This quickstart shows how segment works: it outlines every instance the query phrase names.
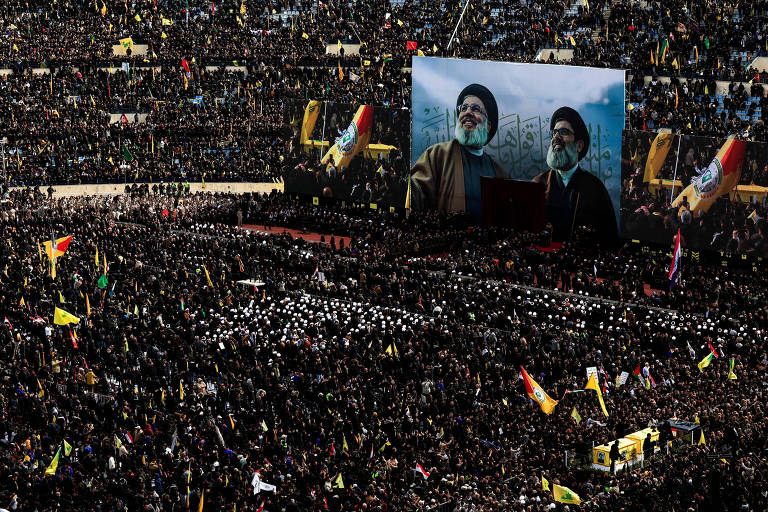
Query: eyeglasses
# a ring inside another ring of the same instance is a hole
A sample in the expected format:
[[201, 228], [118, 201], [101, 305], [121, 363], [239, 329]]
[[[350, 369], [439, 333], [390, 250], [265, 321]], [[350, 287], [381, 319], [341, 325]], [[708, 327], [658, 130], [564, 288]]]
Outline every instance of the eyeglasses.
[[576, 133], [566, 128], [562, 127], [563, 128], [554, 129], [550, 131], [550, 135], [552, 139], [553, 138], [557, 135], [558, 135], [562, 138], [564, 138], [571, 135], [575, 135], [573, 134]]
[[457, 106], [457, 114], [465, 113], [468, 109], [474, 114], [480, 114], [487, 117], [487, 113], [480, 105], [476, 104], [467, 104], [465, 103]]

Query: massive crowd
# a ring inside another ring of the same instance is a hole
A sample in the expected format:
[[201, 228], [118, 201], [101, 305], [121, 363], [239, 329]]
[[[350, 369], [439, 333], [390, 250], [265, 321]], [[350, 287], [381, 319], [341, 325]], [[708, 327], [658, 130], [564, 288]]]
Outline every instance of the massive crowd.
[[[596, 247], [586, 232], [553, 253], [542, 245], [547, 235], [473, 228], [462, 218], [390, 214], [352, 207], [328, 209], [308, 206], [281, 195], [166, 195], [152, 192], [49, 200], [35, 191], [14, 192], [3, 210], [2, 345], [0, 440], [0, 506], [16, 510], [198, 510], [200, 499], [207, 510], [553, 510], [552, 494], [541, 489], [541, 476], [579, 493], [585, 510], [618, 510], [629, 507], [651, 510], [765, 510], [765, 372], [766, 286], [759, 273], [686, 262], [681, 282], [670, 292], [645, 288], [665, 273], [668, 254], [647, 254], [632, 247]], [[616, 474], [595, 472], [586, 464], [591, 447], [674, 417], [700, 421], [707, 444], [678, 442], [639, 469]], [[528, 399], [518, 375], [521, 365], [560, 403], [549, 416]], [[600, 367], [609, 416], [604, 418], [593, 394], [568, 394], [585, 386], [587, 366]], [[74, 236], [52, 275], [48, 259], [37, 247], [53, 236]], [[654, 384], [633, 378], [617, 387], [616, 376], [646, 363]], [[283, 228], [324, 232], [325, 244], [293, 239]], [[60, 326], [53, 323], [55, 307], [77, 316], [79, 323]], [[701, 373], [696, 365], [709, 351], [710, 343], [720, 357]], [[729, 359], [734, 357], [737, 380], [726, 380]], [[43, 474], [62, 447], [53, 476]], [[238, 217], [257, 229], [236, 228]], [[570, 416], [574, 406], [583, 419], [579, 424]], [[417, 463], [430, 477], [415, 472]]]
[[[410, 107], [410, 59], [416, 54], [534, 63], [541, 48], [574, 47], [574, 65], [630, 69], [628, 125], [638, 130], [668, 128], [685, 133], [719, 136], [737, 133], [765, 142], [765, 74], [747, 66], [765, 51], [765, 9], [761, 2], [722, 3], [709, 1], [694, 5], [680, 1], [625, 5], [600, 0], [566, 5], [560, 2], [488, 2], [467, 7], [453, 42], [451, 36], [465, 5], [454, 0], [441, 4], [441, 8], [410, 2], [285, 2], [280, 5], [230, 1], [153, 2], [149, 4], [105, 1], [77, 2], [39, 0], [3, 2], [0, 12], [7, 48], [0, 51], [0, 66], [11, 73], [2, 75], [0, 102], [12, 185], [174, 180], [270, 181], [281, 176], [281, 158], [289, 154], [290, 131], [283, 116], [290, 101], [314, 99], [389, 107]], [[326, 54], [326, 46], [340, 42], [361, 44], [359, 53]], [[731, 95], [716, 96], [718, 79], [731, 83]], [[129, 37], [133, 47], [127, 56], [112, 49]], [[417, 49], [406, 50], [406, 39], [416, 43]]]

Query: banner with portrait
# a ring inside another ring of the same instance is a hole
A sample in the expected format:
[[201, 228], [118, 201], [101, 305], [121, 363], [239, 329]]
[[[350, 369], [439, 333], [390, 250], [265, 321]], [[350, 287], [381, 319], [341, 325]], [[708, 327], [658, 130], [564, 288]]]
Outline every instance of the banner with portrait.
[[671, 245], [679, 227], [681, 232], [681, 245], [686, 248], [762, 257], [768, 257], [766, 218], [768, 214], [768, 145], [729, 138], [716, 138], [628, 130], [625, 134], [622, 152], [621, 230], [626, 238]]
[[410, 140], [409, 128], [411, 122], [409, 110], [385, 107], [306, 100], [289, 102], [285, 110], [285, 125], [291, 134], [289, 146], [281, 153], [285, 157], [282, 163], [284, 191], [289, 194], [296, 194], [321, 198], [379, 205], [403, 207], [407, 190], [408, 166], [407, 162]]
[[[624, 71], [581, 67], [422, 57], [413, 57], [412, 98], [411, 193], [415, 204], [451, 210], [477, 201], [469, 195], [478, 190], [466, 176], [494, 172], [496, 177], [528, 181], [537, 179], [542, 182], [544, 173], [552, 168], [548, 162], [553, 140], [550, 122], [556, 112], [568, 112], [567, 123], [560, 123], [564, 147], [572, 147], [573, 153], [559, 164], [575, 158], [579, 168], [597, 178], [587, 183], [590, 187], [599, 181], [607, 192], [616, 222], [619, 214], [621, 137], [624, 126]], [[489, 137], [482, 148], [483, 160], [476, 166], [466, 152], [456, 152], [457, 145], [477, 151], [477, 144], [471, 146], [472, 137], [465, 135], [477, 124], [485, 123]], [[586, 211], [591, 194], [570, 194], [567, 181], [572, 167], [564, 170], [566, 181], [558, 182], [568, 196], [571, 220], [578, 224], [580, 211]], [[459, 165], [458, 159], [469, 171], [451, 174]], [[548, 217], [553, 210], [549, 209], [551, 183], [547, 183]], [[575, 134], [575, 122], [584, 127], [584, 133]], [[474, 117], [459, 124], [459, 118]], [[467, 96], [466, 91], [480, 94]], [[555, 152], [562, 149], [558, 142]]]

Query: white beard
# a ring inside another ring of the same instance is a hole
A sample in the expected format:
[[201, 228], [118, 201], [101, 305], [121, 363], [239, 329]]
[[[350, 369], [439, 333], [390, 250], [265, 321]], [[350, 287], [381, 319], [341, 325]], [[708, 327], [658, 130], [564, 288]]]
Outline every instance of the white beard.
[[487, 121], [482, 123], [477, 124], [474, 130], [465, 130], [459, 121], [455, 126], [454, 135], [460, 145], [479, 149], [485, 146], [488, 136]]
[[555, 151], [553, 145], [550, 144], [547, 155], [547, 163], [551, 169], [562, 171], [567, 171], [574, 167], [578, 162], [578, 148], [576, 142], [564, 146], [563, 150]]

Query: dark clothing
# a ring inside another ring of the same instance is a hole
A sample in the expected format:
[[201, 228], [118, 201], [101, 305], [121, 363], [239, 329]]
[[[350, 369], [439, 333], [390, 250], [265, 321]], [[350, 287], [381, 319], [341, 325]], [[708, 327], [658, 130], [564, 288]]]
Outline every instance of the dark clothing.
[[547, 214], [547, 220], [553, 224], [553, 240], [560, 241], [570, 238], [574, 226], [582, 226], [593, 229], [600, 239], [613, 240], [618, 237], [615, 213], [611, 199], [603, 183], [595, 176], [579, 167], [574, 173], [568, 183], [567, 187], [563, 187], [563, 183], [558, 172], [554, 170], [545, 171], [534, 178], [534, 182], [546, 184], [545, 199]]
[[[480, 157], [475, 157], [462, 148], [456, 139], [447, 142], [436, 144], [427, 148], [412, 168], [410, 180], [410, 202], [407, 206], [414, 210], [435, 209], [441, 212], [467, 212], [468, 200], [475, 199], [479, 202], [479, 175], [488, 175], [498, 177], [505, 177], [505, 173], [498, 164], [485, 153]], [[469, 190], [465, 188], [467, 180], [465, 170], [467, 163], [473, 168], [466, 170], [478, 184]], [[472, 156], [472, 161], [467, 162], [467, 155]], [[470, 193], [478, 194], [476, 198], [471, 198]]]

